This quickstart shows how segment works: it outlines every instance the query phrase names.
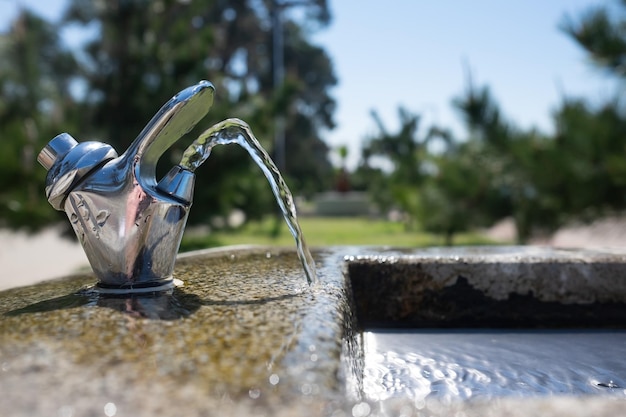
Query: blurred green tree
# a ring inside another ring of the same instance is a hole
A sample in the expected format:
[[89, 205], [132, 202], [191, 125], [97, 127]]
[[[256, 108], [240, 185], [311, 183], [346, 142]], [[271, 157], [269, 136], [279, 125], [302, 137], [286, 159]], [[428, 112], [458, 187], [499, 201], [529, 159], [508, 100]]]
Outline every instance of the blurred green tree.
[[[419, 117], [401, 109], [399, 133], [389, 134], [374, 113], [381, 133], [370, 140], [363, 149], [362, 161], [355, 175], [355, 187], [362, 187], [367, 184], [375, 200], [384, 211], [396, 206], [409, 216], [409, 221], [426, 230], [444, 234], [447, 244], [452, 243], [454, 233], [473, 227], [484, 226], [509, 215], [515, 220], [519, 243], [524, 243], [536, 233], [548, 233], [570, 220], [587, 220], [626, 208], [626, 116], [622, 96], [623, 88], [618, 89], [615, 99], [599, 106], [592, 106], [582, 99], [565, 99], [554, 115], [556, 130], [555, 135], [545, 135], [534, 129], [521, 130], [503, 116], [488, 87], [475, 88], [470, 79], [467, 91], [453, 101], [466, 125], [468, 137], [461, 141], [435, 128], [425, 135], [417, 135]], [[595, 64], [623, 81], [626, 76], [626, 0], [615, 4], [590, 10], [577, 21], [567, 18], [560, 27], [586, 50]], [[444, 149], [433, 152], [427, 144], [435, 137], [446, 138]], [[386, 168], [376, 167], [370, 162], [381, 156], [388, 162]]]
[[[418, 134], [419, 116], [400, 109], [400, 131], [391, 135], [377, 118], [381, 133], [370, 140], [363, 150], [362, 162], [357, 173], [361, 183], [368, 183], [373, 198], [384, 211], [396, 207], [406, 214], [407, 225], [443, 235], [447, 245], [452, 245], [455, 234], [473, 228], [489, 226], [503, 217], [512, 216], [518, 229], [518, 241], [525, 242], [537, 228], [553, 228], [557, 222], [558, 209], [562, 208], [554, 195], [554, 191], [564, 177], [550, 174], [550, 161], [554, 153], [553, 140], [535, 131], [524, 132], [515, 128], [505, 119], [487, 87], [477, 88], [470, 83], [466, 92], [453, 102], [467, 125], [468, 137], [463, 140], [456, 139], [445, 129], [431, 127], [423, 134]], [[371, 161], [381, 157], [388, 162], [386, 169], [373, 168]], [[439, 146], [430, 146], [437, 141]]]
[[[226, 117], [238, 117], [248, 121], [266, 149], [272, 149], [273, 117], [280, 113], [286, 116], [286, 143], [288, 155], [285, 171], [293, 190], [299, 193], [311, 193], [329, 185], [332, 177], [332, 167], [328, 159], [328, 149], [320, 137], [320, 129], [333, 127], [334, 100], [329, 96], [329, 90], [336, 82], [331, 62], [324, 50], [308, 41], [308, 31], [328, 23], [329, 17], [325, 0], [299, 1], [293, 4], [253, 0], [215, 1], [133, 0], [105, 2], [73, 0], [66, 14], [65, 22], [95, 25], [100, 34], [85, 45], [82, 66], [87, 88], [86, 112], [80, 131], [102, 137], [122, 152], [164, 102], [179, 90], [202, 79], [209, 79], [217, 88], [214, 108], [190, 136]], [[206, 222], [216, 214], [225, 214], [233, 208], [241, 208], [252, 218], [259, 217], [276, 207], [264, 178], [243, 151], [217, 148], [199, 173], [199, 178], [194, 203], [199, 209], [191, 211], [189, 222]], [[285, 83], [279, 90], [273, 87], [272, 34], [272, 8], [288, 6], [306, 13], [285, 13], [284, 48]], [[175, 163], [190, 139], [174, 146], [159, 166]], [[163, 166], [160, 172], [166, 171], [170, 166]]]
[[424, 229], [431, 232], [442, 234], [446, 245], [452, 245], [456, 234], [470, 229], [490, 225], [494, 217], [500, 217], [504, 209], [508, 208], [507, 200], [493, 182], [499, 167], [497, 162], [486, 157], [481, 144], [474, 141], [465, 141], [432, 156], [432, 173], [423, 184], [419, 192], [418, 219]]
[[555, 113], [556, 132], [554, 136], [543, 135], [536, 131], [520, 131], [505, 121], [487, 88], [479, 90], [471, 89], [466, 96], [455, 102], [465, 117], [469, 132], [482, 143], [483, 159], [490, 161], [495, 170], [489, 173], [493, 187], [499, 189], [509, 200], [510, 214], [515, 220], [520, 243], [524, 242], [537, 231], [547, 233], [571, 220], [591, 220], [610, 212], [626, 208], [626, 161], [625, 157], [626, 145], [623, 135], [626, 124], [626, 119], [617, 101], [606, 103], [596, 110], [581, 99], [567, 99]]
[[561, 29], [588, 53], [590, 59], [597, 67], [613, 77], [622, 85], [616, 89], [614, 98], [600, 105], [591, 105], [583, 99], [566, 99], [555, 114], [557, 130], [555, 145], [558, 150], [563, 170], [571, 179], [563, 188], [564, 205], [563, 210], [571, 216], [575, 215], [586, 220], [609, 212], [626, 209], [626, 141], [624, 135], [626, 124], [626, 111], [623, 100], [623, 83], [626, 79], [626, 1], [622, 0], [589, 9], [577, 18], [566, 17], [561, 23]]
[[557, 126], [557, 133], [555, 139], [555, 160], [559, 165], [559, 170], [567, 175], [560, 188], [560, 194], [562, 201], [562, 212], [570, 217], [575, 217], [585, 220], [590, 220], [602, 215], [626, 208], [626, 141], [623, 136], [626, 129], [626, 118], [618, 102], [607, 102], [597, 110], [581, 99], [570, 99], [565, 102], [555, 115]]
[[600, 68], [606, 70], [610, 73], [621, 78], [626, 77], [626, 1], [620, 0], [606, 5], [593, 7], [582, 13], [579, 18], [575, 19], [567, 15], [560, 24], [560, 28], [588, 53], [592, 61]]
[[72, 130], [77, 113], [75, 104], [70, 93], [70, 86], [77, 72], [76, 62], [70, 51], [64, 49], [58, 35], [58, 28], [26, 9], [22, 9], [8, 31], [0, 36], [0, 138], [0, 225], [19, 228], [36, 229], [59, 217], [48, 205], [44, 194], [45, 171], [39, 167], [36, 161], [37, 152], [54, 136], [64, 130]]
[[518, 243], [524, 243], [537, 231], [547, 232], [560, 224], [559, 212], [563, 209], [559, 199], [558, 189], [568, 179], [561, 170], [554, 169], [559, 160], [555, 152], [553, 139], [534, 130], [524, 131], [517, 128], [503, 117], [500, 109], [487, 87], [477, 88], [470, 81], [466, 93], [453, 102], [465, 121], [469, 134], [469, 149], [474, 155], [475, 169], [482, 172], [480, 182], [484, 184], [482, 188], [484, 193], [480, 207], [486, 224], [510, 215], [515, 221]]
[[406, 215], [405, 224], [408, 229], [414, 228], [418, 191], [423, 179], [423, 164], [426, 151], [426, 138], [419, 135], [419, 115], [413, 114], [403, 108], [398, 108], [398, 114], [400, 121], [400, 126], [397, 132], [391, 132], [387, 129], [376, 111], [371, 112], [372, 117], [378, 126], [379, 134], [369, 138], [362, 150], [360, 166], [356, 174], [357, 180], [368, 184], [368, 190], [374, 202], [385, 212], [393, 208], [399, 209]]

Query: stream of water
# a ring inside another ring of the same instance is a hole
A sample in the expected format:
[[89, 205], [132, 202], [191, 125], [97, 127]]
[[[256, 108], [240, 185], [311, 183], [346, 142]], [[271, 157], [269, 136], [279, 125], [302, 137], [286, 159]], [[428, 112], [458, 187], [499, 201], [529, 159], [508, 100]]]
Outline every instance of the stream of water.
[[364, 333], [365, 363], [363, 387], [364, 394], [371, 400], [383, 400], [393, 397], [411, 398], [418, 404], [431, 399], [446, 401], [480, 399], [508, 396], [607, 394], [626, 397], [626, 364], [623, 359], [626, 352], [626, 330], [445, 330], [377, 331]]
[[304, 268], [308, 283], [312, 284], [317, 282], [315, 263], [306, 243], [297, 219], [296, 210], [292, 194], [276, 166], [256, 138], [247, 124], [239, 119], [231, 118], [216, 124], [205, 131], [185, 150], [179, 165], [183, 168], [193, 172], [209, 157], [213, 147], [217, 145], [238, 144], [246, 150], [265, 175], [273, 192], [290, 231], [296, 242], [297, 252]]

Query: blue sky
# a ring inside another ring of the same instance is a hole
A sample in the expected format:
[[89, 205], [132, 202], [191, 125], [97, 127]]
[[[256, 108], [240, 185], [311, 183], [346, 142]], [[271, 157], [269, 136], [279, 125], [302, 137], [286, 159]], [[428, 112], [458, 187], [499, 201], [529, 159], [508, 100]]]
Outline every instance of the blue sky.
[[[449, 127], [460, 137], [465, 136], [462, 121], [451, 105], [452, 99], [462, 93], [466, 87], [467, 68], [469, 68], [475, 85], [488, 84], [506, 117], [522, 128], [535, 127], [546, 132], [553, 132], [552, 113], [565, 96], [583, 96], [597, 102], [615, 95], [615, 84], [590, 65], [583, 51], [557, 28], [566, 14], [576, 18], [589, 7], [608, 4], [604, 1], [582, 0], [446, 0], [436, 1], [414, 0], [374, 1], [343, 0], [330, 2], [335, 17], [333, 25], [316, 39], [325, 45], [333, 58], [340, 83], [334, 93], [339, 105], [337, 116], [338, 128], [330, 134], [328, 141], [332, 144], [351, 143], [351, 153], [356, 153], [366, 137], [378, 131], [369, 113], [372, 108], [377, 110], [389, 128], [397, 127], [399, 105], [422, 115], [423, 128], [435, 123]], [[358, 155], [351, 155], [353, 163]]]
[[[333, 15], [332, 25], [314, 37], [315, 41], [325, 47], [333, 60], [339, 84], [332, 92], [338, 103], [336, 115], [337, 128], [324, 136], [330, 146], [349, 145], [351, 166], [357, 162], [361, 143], [377, 131], [369, 112], [376, 108], [390, 130], [398, 125], [397, 109], [401, 105], [412, 112], [421, 113], [424, 129], [432, 123], [451, 128], [457, 136], [464, 137], [462, 122], [451, 105], [451, 100], [465, 91], [468, 68], [476, 85], [488, 84], [507, 118], [523, 128], [535, 127], [546, 132], [553, 131], [552, 112], [565, 96], [582, 96], [596, 102], [615, 96], [616, 85], [591, 66], [582, 50], [558, 29], [558, 25], [567, 14], [575, 18], [592, 6], [610, 4], [609, 0], [392, 0], [329, 0]], [[32, 8], [50, 19], [57, 19], [66, 0], [0, 0], [0, 30], [15, 16], [19, 4]]]

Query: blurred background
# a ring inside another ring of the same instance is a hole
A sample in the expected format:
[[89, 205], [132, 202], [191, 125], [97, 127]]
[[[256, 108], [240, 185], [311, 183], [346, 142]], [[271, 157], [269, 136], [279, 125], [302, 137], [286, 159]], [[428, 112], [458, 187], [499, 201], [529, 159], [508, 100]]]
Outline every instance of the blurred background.
[[[245, 119], [276, 162], [296, 198], [304, 234], [312, 246], [341, 244], [418, 246], [464, 244], [535, 243], [565, 246], [626, 246], [626, 109], [622, 98], [626, 71], [626, 1], [558, 0], [550, 1], [447, 0], [436, 2], [399, 1], [395, 2], [328, 0], [0, 0], [0, 281], [22, 280], [32, 268], [33, 279], [50, 278], [87, 264], [63, 216], [47, 203], [44, 192], [45, 170], [35, 162], [39, 150], [59, 132], [68, 132], [80, 141], [101, 139], [122, 153], [163, 103], [178, 91], [205, 78], [218, 88], [214, 108], [199, 126], [160, 160], [159, 169], [164, 174], [198, 132], [229, 116]], [[199, 170], [194, 202], [181, 250], [241, 243], [293, 245], [264, 176], [242, 149], [222, 146]]]

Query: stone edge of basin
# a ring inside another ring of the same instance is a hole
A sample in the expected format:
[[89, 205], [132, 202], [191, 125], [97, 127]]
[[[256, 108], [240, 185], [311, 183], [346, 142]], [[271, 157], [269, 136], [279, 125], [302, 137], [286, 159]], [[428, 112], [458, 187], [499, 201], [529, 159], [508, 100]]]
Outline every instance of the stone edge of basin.
[[486, 247], [432, 248], [421, 250], [376, 253], [350, 257], [345, 268], [350, 279], [358, 322], [361, 327], [611, 327], [626, 327], [626, 254], [611, 250], [566, 250], [542, 247]]

